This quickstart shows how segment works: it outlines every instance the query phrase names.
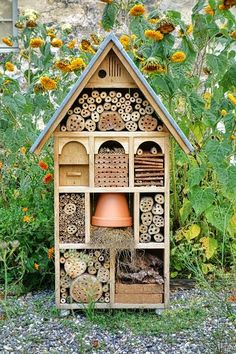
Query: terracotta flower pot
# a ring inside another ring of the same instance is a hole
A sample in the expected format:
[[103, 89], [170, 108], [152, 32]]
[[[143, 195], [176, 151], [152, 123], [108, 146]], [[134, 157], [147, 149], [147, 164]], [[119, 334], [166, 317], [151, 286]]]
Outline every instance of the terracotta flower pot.
[[127, 227], [132, 225], [132, 218], [130, 214], [128, 206], [128, 202], [125, 193], [104, 193], [99, 195], [97, 204], [95, 214], [92, 218], [92, 225], [96, 226], [107, 227]]

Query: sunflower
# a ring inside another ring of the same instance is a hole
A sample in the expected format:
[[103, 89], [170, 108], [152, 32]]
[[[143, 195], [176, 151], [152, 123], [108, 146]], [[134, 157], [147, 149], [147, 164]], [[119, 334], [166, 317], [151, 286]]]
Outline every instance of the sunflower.
[[8, 46], [12, 47], [13, 45], [13, 43], [9, 38], [5, 37], [3, 39], [2, 37], [2, 42]]
[[30, 28], [34, 28], [37, 27], [37, 24], [34, 20], [30, 20], [26, 22], [26, 27]]
[[69, 66], [71, 71], [81, 70], [85, 68], [86, 66], [86, 65], [83, 59], [81, 58], [76, 58], [72, 60]]
[[51, 41], [51, 45], [56, 48], [59, 48], [63, 45], [63, 41], [61, 39], [57, 38], [53, 38]]
[[131, 8], [129, 13], [130, 13], [131, 16], [141, 16], [145, 13], [145, 9], [143, 5], [142, 4], [138, 4], [136, 5], [135, 5]]
[[50, 183], [53, 179], [53, 174], [51, 173], [47, 173], [43, 178], [43, 183], [47, 184]]
[[101, 39], [99, 38], [97, 34], [93, 33], [91, 34], [90, 35], [90, 36], [92, 40], [95, 45], [99, 45], [101, 43]]
[[31, 218], [29, 217], [31, 216], [25, 215], [23, 218], [23, 220], [25, 223], [29, 223]]
[[226, 116], [227, 115], [227, 111], [224, 109], [222, 109], [220, 113], [222, 117]]
[[34, 86], [34, 91], [36, 94], [39, 93], [46, 91], [45, 90], [41, 83], [36, 83]]
[[14, 72], [15, 68], [15, 66], [10, 62], [6, 62], [5, 65], [5, 69], [10, 72]]
[[208, 6], [204, 7], [204, 12], [209, 15], [214, 16], [214, 12], [215, 13], [211, 6], [210, 5], [206, 5]]
[[22, 210], [23, 212], [27, 212], [28, 211], [28, 207], [23, 207]]
[[161, 32], [161, 33], [165, 34], [172, 33], [170, 32], [174, 31], [175, 27], [171, 20], [167, 18], [160, 20], [157, 24], [156, 30]]
[[36, 37], [38, 38], [32, 38], [30, 41], [30, 47], [33, 48], [37, 48], [41, 47], [44, 43], [44, 40], [42, 38]]
[[130, 37], [127, 35], [122, 35], [119, 40], [122, 45], [126, 51], [129, 50], [130, 46]]
[[47, 34], [46, 32], [47, 36], [48, 36], [52, 39], [56, 38], [55, 29], [53, 28], [48, 28], [47, 30]]
[[21, 154], [25, 155], [27, 150], [25, 146], [22, 146], [20, 149]]
[[173, 53], [171, 56], [170, 60], [175, 63], [180, 63], [185, 61], [186, 59], [186, 55], [185, 53], [181, 51], [176, 51], [178, 52]]
[[99, 0], [104, 3], [111, 4], [113, 1], [114, 0]]
[[161, 41], [164, 37], [164, 35], [159, 31], [151, 30], [147, 30], [146, 29], [145, 34], [146, 37], [151, 39], [155, 41]]
[[47, 76], [43, 76], [40, 78], [40, 82], [41, 84], [45, 90], [53, 90], [57, 88], [57, 84], [56, 81]]
[[155, 58], [150, 57], [150, 58], [147, 59], [142, 68], [142, 71], [145, 73], [149, 74], [162, 73], [166, 72], [166, 68]]
[[236, 97], [232, 94], [231, 93], [227, 95], [228, 99], [230, 100], [232, 104], [236, 105]]
[[54, 66], [58, 69], [65, 73], [71, 72], [70, 71], [70, 65], [69, 61], [64, 60], [60, 60], [56, 62]]
[[25, 25], [24, 26], [24, 22], [18, 21], [15, 23], [15, 27], [18, 29], [24, 29]]
[[226, 9], [228, 9], [236, 5], [236, 0], [223, 0], [223, 5], [224, 5]]
[[80, 44], [80, 46], [79, 46], [82, 51], [85, 52], [89, 53], [94, 54], [96, 53], [94, 49], [92, 47], [90, 41], [89, 41], [85, 39], [83, 39]]
[[188, 26], [186, 30], [186, 32], [189, 36], [193, 31], [193, 25], [191, 24], [189, 25]]
[[230, 35], [235, 41], [236, 39], [236, 31], [234, 31], [230, 33]]
[[70, 41], [67, 46], [68, 49], [74, 49], [75, 46], [77, 42], [75, 38], [74, 40]]

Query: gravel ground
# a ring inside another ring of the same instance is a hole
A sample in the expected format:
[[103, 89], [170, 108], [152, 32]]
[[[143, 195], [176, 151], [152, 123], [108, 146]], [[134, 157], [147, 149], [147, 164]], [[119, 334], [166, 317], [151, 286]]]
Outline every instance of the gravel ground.
[[[0, 354], [14, 353], [35, 354], [53, 353], [57, 354], [78, 353], [104, 353], [165, 354], [189, 354], [193, 353], [206, 354], [236, 354], [236, 343], [235, 328], [226, 316], [219, 305], [213, 306], [205, 319], [194, 328], [169, 334], [163, 333], [156, 335], [137, 335], [127, 328], [115, 332], [106, 330], [88, 321], [83, 312], [75, 312], [74, 316], [64, 317], [65, 313], [59, 315], [54, 305], [54, 292], [44, 291], [35, 294], [31, 294], [18, 298], [9, 309], [11, 318], [0, 321]], [[171, 296], [171, 309], [185, 308], [194, 303], [205, 308], [209, 308], [209, 294], [197, 289], [175, 291]], [[156, 314], [157, 322], [164, 314]], [[233, 310], [236, 314], [236, 309], [232, 306]]]

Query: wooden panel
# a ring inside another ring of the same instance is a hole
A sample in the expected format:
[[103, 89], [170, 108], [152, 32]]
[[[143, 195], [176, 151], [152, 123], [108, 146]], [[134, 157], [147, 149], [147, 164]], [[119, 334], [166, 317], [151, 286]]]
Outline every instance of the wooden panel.
[[88, 164], [89, 160], [89, 158], [86, 149], [81, 143], [72, 141], [73, 142], [70, 142], [65, 145], [64, 146], [62, 150], [61, 155], [59, 158], [59, 163], [62, 164]]
[[63, 186], [74, 186], [72, 185], [81, 186], [88, 186], [89, 184], [89, 166], [87, 165], [61, 165], [60, 168], [60, 185]]
[[163, 290], [164, 288], [162, 284], [127, 284], [117, 283], [115, 289], [117, 294], [156, 294], [154, 293], [158, 294], [163, 293]]
[[116, 87], [121, 86], [126, 87], [135, 86], [134, 81], [127, 70], [125, 68], [121, 61], [115, 54], [112, 49], [103, 61], [99, 66], [94, 74], [91, 78], [89, 84], [90, 87]]
[[163, 295], [161, 294], [142, 294], [130, 293], [128, 294], [115, 294], [115, 303], [120, 303], [139, 304], [147, 304], [162, 303], [163, 301]]

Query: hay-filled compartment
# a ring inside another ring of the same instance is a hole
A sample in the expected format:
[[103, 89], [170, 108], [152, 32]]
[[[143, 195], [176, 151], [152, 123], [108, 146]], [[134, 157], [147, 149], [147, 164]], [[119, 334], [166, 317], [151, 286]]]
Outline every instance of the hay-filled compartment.
[[128, 183], [129, 177], [128, 173], [129, 169], [129, 156], [125, 153], [125, 149], [118, 141], [110, 140], [103, 143], [99, 149], [97, 154], [95, 154], [95, 187], [128, 187]]
[[116, 260], [116, 270], [115, 299], [115, 303], [134, 304], [146, 304], [163, 303], [164, 282], [163, 273], [163, 250], [137, 250], [133, 251], [125, 250], [117, 253]]
[[60, 250], [60, 304], [73, 303], [88, 303], [93, 302], [106, 303], [110, 303], [110, 257], [109, 250], [94, 249], [78, 250]]
[[162, 243], [164, 242], [165, 212], [165, 198], [164, 193], [150, 193], [146, 194], [142, 193], [140, 194], [139, 211], [139, 243], [147, 243], [151, 242]]
[[84, 243], [85, 241], [85, 193], [61, 193], [59, 196], [59, 239], [60, 243]]

